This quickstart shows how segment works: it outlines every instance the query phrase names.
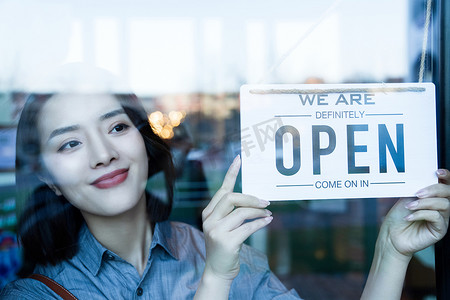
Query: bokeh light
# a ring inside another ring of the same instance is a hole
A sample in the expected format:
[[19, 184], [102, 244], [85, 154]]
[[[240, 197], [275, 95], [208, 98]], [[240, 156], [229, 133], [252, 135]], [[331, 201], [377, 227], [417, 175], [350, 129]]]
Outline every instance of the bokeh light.
[[159, 111], [156, 111], [149, 114], [148, 117], [150, 124], [157, 135], [164, 139], [171, 139], [174, 135], [173, 129], [178, 126], [182, 123], [186, 115], [185, 111], [170, 111], [167, 115]]

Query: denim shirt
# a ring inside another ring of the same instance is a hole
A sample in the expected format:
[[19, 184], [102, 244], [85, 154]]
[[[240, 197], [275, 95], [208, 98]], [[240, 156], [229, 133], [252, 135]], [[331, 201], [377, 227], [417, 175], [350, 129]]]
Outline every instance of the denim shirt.
[[[141, 277], [134, 267], [114, 253], [103, 247], [90, 232], [86, 225], [81, 229], [79, 242], [80, 246], [78, 253], [72, 258], [54, 266], [37, 266], [34, 272], [50, 277], [67, 289], [79, 299], [136, 299], [140, 300], [149, 299], [193, 299], [204, 269], [205, 261], [205, 246], [203, 234], [191, 226], [183, 223], [165, 221], [156, 224], [150, 249], [147, 265]], [[266, 256], [248, 246], [243, 245], [240, 256], [240, 273], [234, 280], [232, 284], [229, 299], [241, 300], [246, 299], [299, 299], [298, 294], [293, 290], [288, 291], [269, 269]], [[17, 280], [8, 284], [0, 293], [0, 299], [61, 299], [46, 286], [37, 280], [27, 278]]]

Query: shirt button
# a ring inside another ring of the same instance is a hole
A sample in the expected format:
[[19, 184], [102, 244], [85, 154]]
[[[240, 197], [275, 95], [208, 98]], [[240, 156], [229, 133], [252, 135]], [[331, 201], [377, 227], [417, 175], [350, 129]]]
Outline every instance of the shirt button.
[[106, 259], [109, 260], [114, 260], [114, 256], [110, 254], [106, 254]]
[[139, 287], [136, 292], [137, 296], [142, 296], [143, 294], [143, 289], [140, 287]]

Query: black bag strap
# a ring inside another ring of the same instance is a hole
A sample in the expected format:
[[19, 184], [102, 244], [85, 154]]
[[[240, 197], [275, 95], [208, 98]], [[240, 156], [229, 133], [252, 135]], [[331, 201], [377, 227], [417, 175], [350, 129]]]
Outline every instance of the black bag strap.
[[65, 300], [77, 300], [77, 298], [61, 285], [52, 279], [46, 276], [39, 274], [33, 274], [28, 277], [37, 280], [43, 283], [47, 286], [62, 298]]

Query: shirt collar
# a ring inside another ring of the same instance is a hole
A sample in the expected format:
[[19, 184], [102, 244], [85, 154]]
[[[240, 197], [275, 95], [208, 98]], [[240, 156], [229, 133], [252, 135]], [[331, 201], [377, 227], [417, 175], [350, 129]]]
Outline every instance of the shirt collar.
[[[97, 275], [100, 269], [104, 255], [108, 250], [100, 244], [90, 232], [86, 224], [84, 224], [80, 230], [79, 247], [79, 252], [77, 256], [86, 268], [95, 276]], [[180, 255], [179, 250], [176, 246], [176, 241], [173, 235], [172, 228], [169, 221], [163, 221], [155, 224], [150, 251], [159, 244], [169, 255], [171, 255], [174, 259], [179, 260]]]
[[85, 223], [80, 230], [79, 247], [79, 252], [77, 256], [86, 268], [95, 276], [97, 275], [101, 266], [102, 260], [104, 253], [108, 250], [99, 243], [91, 233]]
[[169, 221], [160, 222], [156, 223], [152, 239], [151, 250], [157, 245], [159, 245], [170, 255], [175, 259], [179, 261], [180, 255], [179, 249], [180, 248], [176, 247], [177, 242], [173, 234], [173, 229]]

